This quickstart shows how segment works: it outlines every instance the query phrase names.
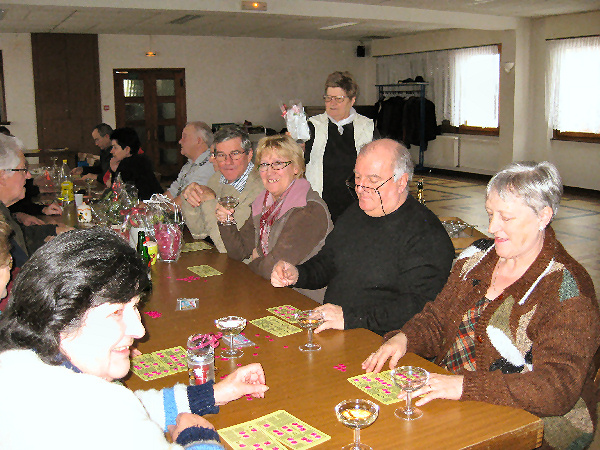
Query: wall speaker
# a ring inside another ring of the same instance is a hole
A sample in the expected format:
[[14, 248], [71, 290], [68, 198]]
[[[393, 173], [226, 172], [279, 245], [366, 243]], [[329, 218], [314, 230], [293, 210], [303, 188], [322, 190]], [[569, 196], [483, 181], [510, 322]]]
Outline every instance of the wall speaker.
[[366, 55], [366, 47], [363, 45], [358, 45], [356, 49], [356, 56], [359, 57], [365, 57]]

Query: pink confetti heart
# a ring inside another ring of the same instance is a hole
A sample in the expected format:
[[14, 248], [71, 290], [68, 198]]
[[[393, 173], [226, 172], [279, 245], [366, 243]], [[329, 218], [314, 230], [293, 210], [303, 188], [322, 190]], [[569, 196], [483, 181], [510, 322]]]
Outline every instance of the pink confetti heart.
[[153, 318], [160, 318], [162, 315], [163, 314], [157, 311], [148, 311], [143, 313]]

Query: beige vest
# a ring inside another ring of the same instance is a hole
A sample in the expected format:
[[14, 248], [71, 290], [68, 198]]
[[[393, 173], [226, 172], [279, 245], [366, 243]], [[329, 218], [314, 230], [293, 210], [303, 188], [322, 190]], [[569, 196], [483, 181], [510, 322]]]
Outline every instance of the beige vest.
[[[306, 167], [306, 177], [315, 191], [322, 195], [323, 187], [323, 158], [328, 136], [328, 130], [329, 120], [327, 114], [323, 113], [309, 119], [313, 124], [315, 128], [315, 134], [309, 162]], [[374, 124], [373, 120], [361, 115], [356, 114], [353, 124], [354, 128], [354, 141], [357, 154], [362, 147], [373, 140]]]

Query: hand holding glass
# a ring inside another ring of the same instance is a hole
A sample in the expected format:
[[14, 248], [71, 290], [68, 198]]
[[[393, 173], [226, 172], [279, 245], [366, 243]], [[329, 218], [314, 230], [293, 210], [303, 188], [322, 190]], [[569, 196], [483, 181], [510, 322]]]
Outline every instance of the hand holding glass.
[[[217, 200], [220, 205], [229, 210], [235, 209], [239, 204], [239, 199], [231, 196], [226, 196], [224, 197], [219, 197]], [[232, 215], [228, 215], [227, 219], [219, 223], [224, 224], [232, 224], [234, 223]]]
[[296, 313], [294, 317], [297, 321], [299, 326], [302, 328], [308, 329], [308, 343], [299, 346], [300, 351], [313, 351], [320, 350], [322, 346], [313, 343], [313, 329], [316, 328], [324, 322], [323, 314], [319, 311], [313, 310], [307, 310]]
[[246, 325], [246, 319], [238, 316], [226, 316], [215, 321], [215, 325], [224, 335], [229, 335], [231, 344], [230, 349], [222, 350], [221, 355], [230, 358], [235, 358], [243, 355], [243, 351], [235, 348], [234, 336], [238, 335], [242, 332]]
[[336, 405], [335, 410], [338, 420], [347, 427], [354, 428], [354, 442], [343, 447], [342, 450], [372, 450], [371, 447], [360, 442], [360, 429], [368, 427], [375, 421], [378, 416], [379, 409], [378, 405], [368, 400], [357, 399], [343, 401]]
[[429, 374], [426, 370], [419, 367], [409, 366], [401, 366], [392, 370], [391, 375], [393, 381], [398, 387], [407, 393], [406, 406], [395, 410], [395, 415], [399, 418], [406, 420], [412, 420], [420, 418], [423, 414], [421, 410], [417, 408], [413, 408], [411, 404], [411, 393], [426, 385], [429, 379]]

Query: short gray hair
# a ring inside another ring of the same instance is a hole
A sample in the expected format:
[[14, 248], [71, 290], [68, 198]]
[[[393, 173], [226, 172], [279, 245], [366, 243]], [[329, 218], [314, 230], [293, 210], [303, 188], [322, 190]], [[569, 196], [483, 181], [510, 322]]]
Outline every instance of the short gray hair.
[[507, 195], [515, 195], [538, 214], [547, 206], [553, 210], [553, 219], [557, 213], [563, 190], [561, 178], [557, 169], [552, 163], [545, 161], [538, 163], [530, 161], [512, 162], [498, 172], [488, 183], [486, 191], [486, 198], [494, 191], [499, 195], [501, 199], [506, 200]]
[[359, 151], [359, 155], [366, 154], [376, 147], [376, 144], [384, 143], [383, 141], [389, 142], [394, 155], [394, 159], [393, 163], [394, 171], [393, 173], [394, 181], [397, 181], [405, 172], [408, 176], [408, 182], [411, 181], [414, 171], [414, 165], [410, 153], [404, 145], [392, 139], [388, 139], [386, 138], [373, 141], [364, 145]]
[[24, 147], [20, 140], [12, 136], [7, 136], [3, 134], [0, 134], [0, 170], [11, 169], [16, 168], [20, 162], [20, 154], [22, 154]]
[[194, 130], [197, 136], [201, 138], [209, 148], [212, 146], [214, 140], [214, 136], [211, 129], [205, 122], [199, 121], [192, 122], [188, 122], [185, 126], [191, 126]]
[[247, 132], [239, 126], [235, 125], [231, 125], [229, 126], [225, 126], [219, 129], [214, 135], [214, 145], [227, 141], [231, 139], [240, 138], [241, 140], [241, 146], [243, 150], [247, 153], [252, 150], [252, 143]]

